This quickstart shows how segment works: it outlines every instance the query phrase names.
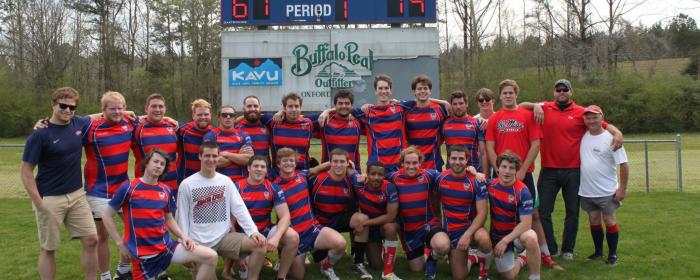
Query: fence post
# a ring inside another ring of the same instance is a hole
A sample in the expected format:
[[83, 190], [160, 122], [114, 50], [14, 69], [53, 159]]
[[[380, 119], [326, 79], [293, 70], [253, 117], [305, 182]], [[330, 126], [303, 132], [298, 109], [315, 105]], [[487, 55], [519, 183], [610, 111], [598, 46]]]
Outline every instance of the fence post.
[[677, 184], [678, 192], [682, 192], [682, 183], [683, 185], [682, 176], [682, 169], [683, 171], [682, 164], [682, 150], [681, 135], [678, 133], [676, 136], [677, 156], [677, 169], [678, 174], [677, 177], [678, 181]]
[[644, 144], [644, 148], [645, 164], [645, 168], [646, 188], [646, 192], [649, 193], [650, 191], [650, 186], [649, 171], [649, 167], [648, 148], [648, 143], [645, 138]]

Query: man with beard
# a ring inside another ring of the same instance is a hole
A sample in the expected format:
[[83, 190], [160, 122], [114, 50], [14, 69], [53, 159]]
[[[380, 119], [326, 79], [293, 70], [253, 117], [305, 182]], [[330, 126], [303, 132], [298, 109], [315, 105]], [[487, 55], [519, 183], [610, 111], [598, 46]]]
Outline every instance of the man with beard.
[[235, 128], [236, 128], [245, 133], [251, 138], [253, 150], [255, 155], [261, 155], [269, 158], [269, 153], [270, 137], [268, 128], [265, 124], [266, 122], [262, 120], [261, 107], [258, 97], [252, 95], [244, 98], [243, 103], [243, 119], [239, 121], [235, 124]]
[[249, 136], [234, 128], [235, 115], [235, 111], [233, 107], [229, 105], [224, 105], [219, 109], [218, 120], [219, 127], [212, 129], [203, 137], [204, 141], [216, 142], [220, 149], [219, 163], [217, 165], [217, 171], [229, 177], [232, 181], [237, 182], [245, 177], [244, 171], [249, 159], [253, 156], [252, 142]]
[[[541, 124], [543, 135], [541, 142], [541, 161], [542, 167], [540, 171], [537, 189], [539, 193], [540, 201], [539, 211], [541, 215], [541, 221], [547, 240], [548, 249], [554, 254], [561, 253], [563, 260], [574, 260], [574, 249], [578, 231], [580, 204], [578, 195], [580, 183], [580, 155], [579, 151], [582, 138], [586, 131], [586, 126], [584, 122], [584, 108], [573, 101], [572, 97], [574, 93], [571, 83], [567, 80], [562, 79], [555, 82], [553, 93], [555, 101], [538, 104], [526, 103], [520, 105], [525, 108], [534, 108], [535, 120]], [[554, 233], [551, 215], [554, 210], [556, 198], [561, 188], [564, 201], [565, 213], [562, 247], [559, 252], [556, 237]], [[604, 122], [603, 127], [614, 136], [612, 145], [615, 150], [622, 146], [623, 140], [622, 134], [617, 128]]]
[[442, 127], [442, 134], [444, 138], [446, 146], [448, 150], [455, 145], [459, 145], [465, 147], [467, 151], [467, 157], [468, 165], [473, 166], [478, 172], [488, 168], [486, 153], [485, 136], [484, 131], [479, 128], [480, 124], [476, 119], [469, 116], [467, 112], [468, 108], [468, 97], [461, 91], [455, 91], [450, 95], [450, 99], [452, 114], [444, 123]]
[[177, 164], [178, 172], [178, 183], [191, 175], [199, 171], [200, 167], [199, 152], [199, 148], [203, 141], [203, 137], [211, 128], [211, 104], [205, 100], [201, 99], [197, 99], [191, 103], [192, 119], [193, 120], [183, 125], [177, 130], [178, 140], [178, 160]]
[[287, 147], [296, 151], [298, 157], [296, 167], [299, 170], [309, 169], [309, 157], [310, 141], [313, 135], [314, 126], [311, 120], [301, 115], [301, 109], [303, 101], [301, 97], [296, 93], [289, 93], [282, 98], [282, 104], [284, 113], [284, 117], [281, 122], [273, 121], [268, 121], [267, 125], [269, 126], [271, 133], [271, 144], [273, 161], [276, 161], [276, 151], [282, 148]]

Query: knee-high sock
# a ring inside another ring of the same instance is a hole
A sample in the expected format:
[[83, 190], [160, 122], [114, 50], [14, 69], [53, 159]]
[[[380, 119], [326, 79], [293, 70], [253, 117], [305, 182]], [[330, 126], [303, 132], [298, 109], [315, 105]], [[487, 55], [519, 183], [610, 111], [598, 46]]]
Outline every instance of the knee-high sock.
[[616, 255], [617, 248], [619, 237], [619, 229], [617, 223], [612, 226], [606, 227], [606, 234], [607, 244], [608, 242], [609, 255]]
[[602, 255], [603, 253], [603, 243], [604, 235], [602, 227], [602, 225], [591, 225], [590, 228], [591, 233], [594, 245], [596, 255]]
[[384, 243], [383, 248], [384, 246], [383, 254], [384, 264], [383, 275], [388, 275], [394, 272], [393, 271], [393, 270], [396, 253], [397, 248], [398, 244], [397, 240], [388, 241], [390, 240], [385, 240]]

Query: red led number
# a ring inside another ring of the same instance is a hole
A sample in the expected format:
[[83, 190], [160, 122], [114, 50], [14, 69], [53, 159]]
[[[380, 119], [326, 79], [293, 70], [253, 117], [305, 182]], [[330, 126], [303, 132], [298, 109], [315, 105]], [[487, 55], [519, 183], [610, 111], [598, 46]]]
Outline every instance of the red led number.
[[247, 19], [248, 15], [248, 4], [246, 0], [232, 0], [232, 10], [233, 18], [238, 20]]
[[[413, 5], [415, 4], [420, 5], [420, 9], [421, 13], [425, 13], [425, 0], [408, 0], [411, 2], [409, 3]], [[403, 13], [403, 8], [402, 11]]]
[[268, 16], [269, 16], [269, 0], [265, 0], [265, 15]]

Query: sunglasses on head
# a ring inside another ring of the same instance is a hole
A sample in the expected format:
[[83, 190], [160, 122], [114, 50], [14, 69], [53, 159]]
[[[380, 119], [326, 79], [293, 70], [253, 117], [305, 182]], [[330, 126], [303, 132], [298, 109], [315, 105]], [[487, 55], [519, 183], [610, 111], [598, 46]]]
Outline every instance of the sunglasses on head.
[[478, 102], [480, 103], [484, 103], [492, 101], [491, 100], [491, 98], [489, 97], [484, 97], [482, 98], [478, 98]]
[[58, 107], [63, 110], [68, 109], [71, 111], [75, 111], [77, 109], [77, 105], [72, 105], [61, 103], [56, 103], [60, 106]]
[[220, 113], [220, 117], [223, 118], [233, 118], [235, 117], [235, 113]]
[[560, 93], [564, 92], [563, 93], [569, 92], [571, 90], [567, 88], [558, 88], [554, 90], [557, 92]]

